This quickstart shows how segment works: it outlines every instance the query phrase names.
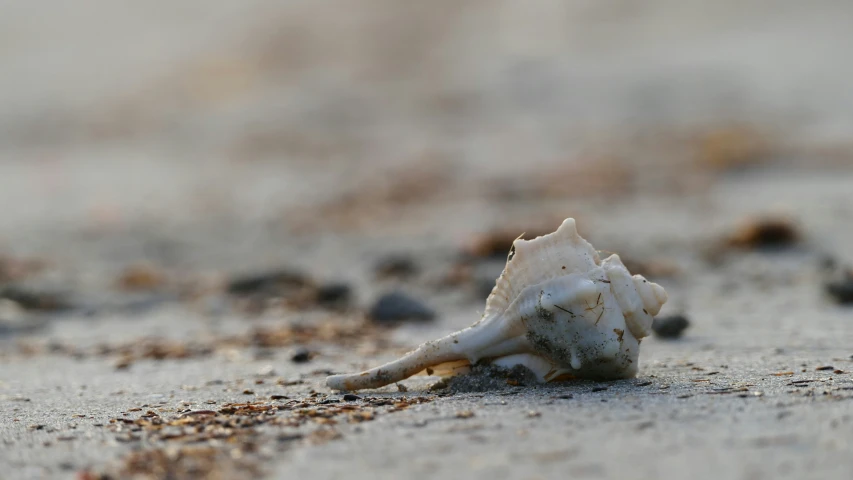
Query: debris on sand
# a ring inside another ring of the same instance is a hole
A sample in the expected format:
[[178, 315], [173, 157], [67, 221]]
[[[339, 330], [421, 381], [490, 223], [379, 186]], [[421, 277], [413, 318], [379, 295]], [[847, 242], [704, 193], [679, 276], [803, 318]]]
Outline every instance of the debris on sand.
[[302, 273], [292, 269], [285, 268], [275, 270], [261, 273], [238, 276], [229, 281], [227, 287], [228, 293], [236, 295], [265, 294], [275, 295], [309, 287], [312, 283], [308, 277]]
[[42, 319], [32, 317], [27, 315], [24, 310], [17, 303], [7, 299], [0, 299], [0, 336], [10, 333], [16, 333], [31, 332], [36, 330], [45, 326], [46, 322]]
[[209, 446], [186, 445], [175, 448], [156, 448], [132, 452], [125, 457], [120, 465], [108, 473], [96, 474], [88, 471], [80, 472], [77, 477], [82, 480], [108, 480], [124, 478], [142, 478], [149, 479], [162, 478], [177, 479], [206, 478], [239, 479], [258, 478], [262, 473], [257, 462], [243, 457], [244, 453], [242, 447], [231, 451]]
[[12, 283], [21, 281], [32, 275], [40, 272], [47, 266], [47, 262], [33, 258], [18, 258], [6, 255], [0, 255], [0, 284]]
[[689, 327], [690, 323], [686, 316], [682, 315], [674, 315], [670, 316], [655, 318], [652, 325], [652, 329], [658, 338], [673, 339], [681, 337], [684, 331]]
[[262, 311], [273, 303], [283, 303], [294, 308], [303, 308], [318, 307], [330, 310], [343, 310], [349, 307], [353, 296], [351, 286], [342, 282], [320, 283], [299, 271], [286, 267], [271, 271], [235, 277], [228, 282], [226, 289], [227, 293], [246, 303], [246, 309], [250, 311]]
[[340, 282], [336, 282], [318, 286], [316, 289], [315, 299], [318, 306], [333, 310], [341, 310], [345, 309], [350, 305], [352, 298], [352, 289], [348, 284]]
[[148, 264], [135, 264], [125, 268], [118, 277], [116, 281], [116, 286], [120, 289], [126, 291], [148, 291], [156, 289], [163, 286], [166, 281], [166, 277], [164, 273], [152, 265]]
[[65, 355], [75, 358], [100, 357], [117, 357], [115, 367], [120, 370], [126, 369], [139, 360], [163, 360], [197, 358], [237, 348], [277, 348], [309, 345], [313, 343], [332, 342], [340, 346], [373, 350], [389, 345], [386, 330], [362, 319], [349, 321], [338, 318], [331, 318], [323, 321], [308, 323], [297, 323], [272, 327], [257, 327], [240, 334], [230, 334], [185, 340], [171, 339], [150, 336], [122, 342], [82, 347], [60, 342], [19, 342], [19, 353], [23, 355], [36, 355], [48, 352], [55, 355]]
[[296, 350], [291, 356], [291, 361], [294, 363], [306, 363], [310, 361], [313, 356], [311, 352], [307, 349], [303, 347]]
[[41, 311], [47, 311], [51, 312], [67, 310], [73, 308], [65, 295], [56, 292], [46, 291], [10, 285], [5, 287], [0, 288], [0, 299], [6, 299], [14, 302], [26, 310]]
[[761, 164], [769, 160], [771, 154], [770, 141], [763, 133], [748, 125], [730, 125], [706, 132], [698, 137], [698, 160], [701, 165], [717, 171], [727, 171], [747, 168]]
[[217, 410], [187, 410], [171, 416], [162, 416], [159, 408], [131, 409], [143, 412], [135, 419], [123, 417], [113, 418], [106, 428], [116, 434], [117, 441], [137, 443], [146, 446], [127, 454], [120, 463], [105, 468], [103, 472], [81, 471], [77, 478], [106, 480], [124, 478], [167, 478], [179, 480], [201, 478], [241, 479], [258, 478], [263, 475], [260, 466], [263, 459], [258, 446], [270, 440], [270, 434], [281, 443], [292, 445], [297, 443], [320, 444], [339, 439], [342, 435], [334, 426], [340, 423], [355, 424], [373, 420], [379, 415], [405, 410], [411, 406], [432, 401], [433, 397], [361, 397], [357, 403], [350, 402], [342, 403], [323, 394], [313, 394], [306, 398], [284, 401], [227, 403]]
[[778, 249], [791, 247], [802, 239], [802, 232], [792, 219], [782, 216], [768, 216], [744, 221], [727, 239], [726, 243], [731, 247], [735, 248], [756, 250], [767, 249]]
[[849, 270], [846, 270], [834, 279], [827, 282], [824, 286], [825, 292], [838, 303], [844, 305], [848, 305], [853, 304], [853, 271]]
[[373, 269], [375, 278], [380, 279], [406, 279], [414, 276], [418, 274], [420, 269], [415, 260], [410, 256], [402, 254], [392, 254], [380, 258], [375, 264]]
[[391, 325], [400, 323], [406, 321], [432, 321], [436, 316], [434, 311], [422, 303], [399, 291], [394, 291], [381, 296], [373, 305], [369, 310], [368, 317], [377, 324]]

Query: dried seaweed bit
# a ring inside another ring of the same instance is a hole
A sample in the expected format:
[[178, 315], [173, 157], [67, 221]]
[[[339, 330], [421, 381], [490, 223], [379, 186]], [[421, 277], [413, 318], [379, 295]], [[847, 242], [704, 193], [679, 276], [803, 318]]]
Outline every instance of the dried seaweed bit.
[[133, 364], [134, 360], [132, 356], [123, 356], [114, 364], [115, 370], [125, 370], [129, 368]]
[[767, 135], [748, 125], [729, 125], [702, 133], [697, 140], [698, 158], [700, 165], [721, 172], [746, 169], [768, 161], [771, 155], [770, 140]]
[[315, 300], [320, 307], [336, 310], [341, 310], [345, 309], [350, 305], [352, 298], [352, 288], [348, 284], [340, 282], [336, 282], [318, 286], [314, 295], [316, 295]]
[[127, 291], [150, 291], [162, 287], [166, 281], [166, 275], [160, 270], [154, 266], [149, 264], [135, 264], [127, 267], [122, 271], [116, 280], [116, 285], [119, 289]]
[[350, 320], [334, 317], [309, 324], [292, 324], [273, 327], [258, 327], [244, 334], [215, 336], [191, 341], [175, 340], [153, 337], [144, 337], [130, 341], [113, 344], [103, 344], [85, 348], [58, 342], [49, 343], [28, 341], [18, 342], [17, 347], [21, 355], [35, 355], [47, 352], [58, 355], [65, 355], [77, 358], [117, 356], [115, 367], [122, 369], [127, 368], [133, 363], [142, 359], [160, 360], [181, 359], [210, 355], [220, 349], [256, 347], [265, 348], [278, 348], [296, 345], [307, 345], [319, 342], [333, 342], [341, 346], [379, 348], [388, 344], [388, 331], [364, 319]]
[[235, 277], [228, 282], [227, 290], [230, 294], [239, 295], [245, 295], [261, 293], [264, 294], [277, 294], [295, 289], [310, 287], [313, 283], [305, 274], [289, 268], [282, 268], [272, 271]]
[[682, 315], [671, 315], [673, 316], [659, 317], [655, 318], [653, 322], [652, 329], [658, 338], [673, 339], [681, 337], [684, 331], [689, 327], [690, 323], [686, 316]]
[[342, 434], [337, 430], [333, 428], [323, 428], [314, 431], [309, 434], [306, 438], [309, 444], [315, 445], [319, 445], [327, 443], [331, 441], [336, 440], [342, 438]]
[[115, 479], [122, 478], [168, 478], [177, 480], [199, 478], [231, 478], [236, 479], [257, 478], [263, 473], [255, 460], [243, 455], [243, 450], [249, 449], [252, 445], [243, 445], [237, 449], [228, 450], [207, 446], [182, 446], [178, 448], [155, 448], [132, 452], [123, 458], [119, 466], [112, 470], [96, 476], [89, 472], [83, 478]]
[[373, 268], [373, 272], [376, 279], [405, 279], [410, 278], [418, 274], [420, 269], [416, 261], [411, 256], [403, 254], [389, 254], [378, 259]]
[[389, 325], [397, 324], [406, 321], [417, 321], [421, 322], [433, 320], [436, 316], [434, 311], [420, 302], [401, 292], [390, 292], [378, 298], [369, 311], [368, 316], [374, 323]]
[[802, 236], [799, 228], [791, 219], [784, 217], [773, 217], [769, 216], [746, 221], [728, 237], [727, 244], [735, 248], [759, 250], [780, 249], [793, 246], [801, 240]]

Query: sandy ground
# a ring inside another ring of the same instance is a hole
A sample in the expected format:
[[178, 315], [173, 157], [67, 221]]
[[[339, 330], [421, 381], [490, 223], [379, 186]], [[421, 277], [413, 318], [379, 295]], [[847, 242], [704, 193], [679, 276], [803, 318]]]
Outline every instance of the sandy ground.
[[[576, 477], [701, 478], [843, 478], [852, 466], [849, 460], [853, 359], [850, 311], [834, 304], [823, 293], [822, 257], [852, 240], [850, 229], [828, 205], [845, 205], [850, 174], [815, 174], [806, 182], [801, 172], [722, 180], [698, 207], [663, 200], [665, 216], [649, 205], [622, 203], [580, 211], [610, 226], [590, 235], [605, 250], [623, 244], [622, 232], [635, 230], [649, 242], [632, 248], [674, 263], [681, 273], [659, 280], [670, 290], [669, 312], [686, 312], [693, 323], [683, 338], [672, 342], [653, 338], [644, 343], [638, 379], [601, 384], [582, 382], [435, 397], [428, 378], [408, 379], [409, 393], [388, 389], [374, 395], [393, 397], [427, 395], [433, 402], [378, 416], [375, 421], [337, 426], [342, 438], [320, 445], [280, 444], [274, 427], [265, 427], [259, 463], [273, 478], [328, 478], [345, 474], [390, 478], [454, 475], [461, 471], [477, 478], [547, 478], [569, 472]], [[452, 292], [428, 293], [416, 284], [408, 287], [441, 313], [439, 321], [429, 326], [404, 326], [392, 334], [397, 346], [364, 356], [323, 341], [311, 346], [320, 354], [306, 365], [289, 361], [296, 346], [277, 349], [237, 348], [183, 360], [140, 360], [125, 370], [115, 370], [116, 356], [76, 358], [48, 353], [31, 355], [17, 354], [15, 342], [49, 340], [80, 346], [138, 339], [141, 334], [176, 339], [202, 339], [214, 332], [239, 332], [259, 322], [279, 324], [302, 316], [298, 313], [271, 314], [257, 321], [235, 312], [211, 316], [170, 302], [134, 314], [105, 313], [86, 318], [72, 313], [55, 319], [35, 335], [5, 335], [0, 385], [4, 449], [0, 458], [15, 478], [68, 478], [81, 469], [106, 469], [133, 448], [155, 448], [157, 442], [124, 442], [105, 426], [113, 418], [138, 418], [130, 409], [157, 404], [169, 412], [256, 399], [268, 401], [270, 394], [305, 398], [314, 390], [341, 399], [322, 385], [326, 371], [342, 372], [387, 360], [406, 347], [470, 323], [482, 306], [476, 297]], [[775, 199], [783, 192], [800, 200], [796, 208], [808, 238], [800, 248], [776, 253], [728, 252], [720, 265], [707, 266], [697, 245], [712, 237], [706, 226], [742, 216], [744, 203], [763, 210], [762, 198]], [[323, 250], [342, 251], [337, 267], [347, 271], [367, 305], [373, 295], [369, 273], [370, 259], [383, 251], [400, 251], [405, 241], [364, 240], [350, 234], [337, 241], [354, 248], [329, 243], [307, 253], [309, 264], [324, 257]], [[425, 264], [424, 276], [442, 264], [408, 245]], [[279, 247], [295, 257], [302, 247], [283, 244]], [[285, 387], [276, 381], [302, 378], [303, 384]], [[472, 418], [456, 418], [461, 411], [472, 411]]]
[[[0, 287], [59, 294], [69, 309], [42, 311], [6, 301], [0, 305], [0, 475], [8, 479], [126, 477], [135, 472], [157, 478], [214, 478], [603, 478], [676, 479], [848, 478], [853, 470], [853, 312], [826, 295], [827, 258], [842, 266], [853, 264], [853, 152], [850, 141], [849, 8], [834, 2], [719, 2], [712, 6], [660, 0], [633, 7], [624, 2], [536, 2], [535, 7], [438, 2], [433, 9], [366, 0], [352, 15], [341, 15], [341, 2], [182, 2], [170, 16], [152, 7], [131, 11], [93, 0], [65, 13], [42, 1], [3, 5], [0, 17], [0, 205]], [[483, 308], [483, 291], [501, 270], [501, 260], [476, 259], [456, 284], [449, 279], [466, 247], [484, 231], [550, 231], [571, 215], [595, 248], [619, 253], [668, 290], [670, 300], [661, 315], [684, 313], [692, 323], [682, 338], [645, 340], [637, 379], [602, 383], [583, 381], [482, 391], [430, 390], [437, 378], [418, 377], [348, 400], [323, 386], [324, 376], [379, 364], [422, 342], [470, 324]], [[229, 278], [279, 268], [297, 269], [320, 284], [344, 283], [353, 297], [342, 311], [284, 295], [257, 304], [222, 291]], [[730, 248], [724, 240], [746, 217], [787, 214], [802, 236], [792, 246], [774, 251]], [[435, 321], [348, 330], [383, 292], [401, 289], [438, 312]], [[387, 254], [403, 254], [420, 268], [410, 278], [378, 280], [373, 267]], [[197, 417], [259, 423], [224, 427], [218, 438], [191, 436]], [[294, 323], [329, 328], [300, 336], [291, 331], [269, 346], [256, 338], [261, 328], [276, 332]], [[119, 289], [116, 279], [140, 263], [157, 277]], [[145, 418], [188, 423], [154, 429]], [[231, 403], [247, 403], [249, 413], [230, 413]], [[303, 364], [292, 360], [305, 347], [312, 358]], [[207, 448], [210, 456], [192, 459], [191, 448]]]

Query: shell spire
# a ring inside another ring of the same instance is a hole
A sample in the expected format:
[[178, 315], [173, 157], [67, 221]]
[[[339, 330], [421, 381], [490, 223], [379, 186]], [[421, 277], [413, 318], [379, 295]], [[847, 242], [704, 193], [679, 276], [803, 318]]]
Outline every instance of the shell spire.
[[513, 242], [512, 254], [492, 291], [487, 299], [483, 317], [488, 318], [494, 315], [501, 314], [526, 286], [541, 282], [572, 273], [587, 271], [600, 263], [600, 259], [593, 246], [579, 235], [574, 218], [567, 218], [555, 232], [529, 240], [518, 239]]

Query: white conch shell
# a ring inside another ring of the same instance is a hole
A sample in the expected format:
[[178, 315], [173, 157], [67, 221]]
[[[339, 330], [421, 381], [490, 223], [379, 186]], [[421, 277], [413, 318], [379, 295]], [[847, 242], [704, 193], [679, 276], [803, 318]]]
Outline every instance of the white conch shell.
[[567, 375], [579, 378], [607, 379], [628, 378], [636, 375], [640, 340], [650, 333], [653, 319], [667, 299], [666, 290], [638, 275], [631, 276], [617, 255], [612, 255], [602, 262], [593, 247], [578, 235], [574, 219], [569, 218], [553, 233], [528, 241], [518, 239], [513, 244], [514, 252], [489, 297], [483, 317], [472, 326], [437, 340], [428, 342], [397, 360], [362, 373], [327, 377], [327, 386], [339, 390], [376, 388], [401, 380], [425, 370], [446, 371], [486, 359], [499, 366], [526, 365], [543, 382]]

